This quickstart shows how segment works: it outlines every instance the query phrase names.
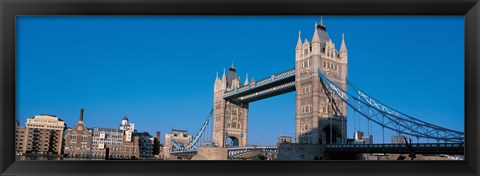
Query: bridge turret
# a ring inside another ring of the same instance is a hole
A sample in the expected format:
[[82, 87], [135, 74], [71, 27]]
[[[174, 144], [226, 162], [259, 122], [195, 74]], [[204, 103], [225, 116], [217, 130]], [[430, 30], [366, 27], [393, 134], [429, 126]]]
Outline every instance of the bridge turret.
[[244, 84], [244, 86], [248, 86], [249, 82], [248, 81], [248, 74], [247, 72], [245, 79], [246, 77]]
[[316, 22], [315, 25], [315, 29], [312, 39], [312, 53], [315, 54], [320, 54], [320, 48], [321, 44], [320, 37], [319, 37], [317, 28], [318, 24]]
[[299, 30], [298, 35], [298, 39], [297, 44], [295, 49], [296, 53], [296, 61], [300, 60], [302, 51], [302, 44], [301, 37], [301, 33]]
[[221, 81], [221, 90], [226, 90], [226, 88], [227, 82], [226, 84], [227, 81], [226, 76], [226, 72], [224, 67], [223, 74]]
[[348, 51], [345, 44], [344, 38], [344, 34], [342, 32], [342, 41], [340, 49], [340, 53], [339, 55], [341, 59], [345, 59], [346, 62], [348, 55]]

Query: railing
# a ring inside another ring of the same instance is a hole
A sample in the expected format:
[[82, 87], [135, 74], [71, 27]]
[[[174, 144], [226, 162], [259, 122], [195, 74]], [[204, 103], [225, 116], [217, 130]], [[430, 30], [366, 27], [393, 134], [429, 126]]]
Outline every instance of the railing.
[[[405, 148], [408, 146], [405, 144], [332, 144], [330, 145], [326, 145], [327, 148], [394, 148], [396, 147], [401, 148]], [[464, 143], [418, 143], [416, 144], [412, 144], [411, 147], [416, 148], [462, 148], [464, 147]]]
[[196, 155], [197, 153], [197, 151], [195, 150], [191, 150], [193, 151], [178, 151], [170, 152], [170, 154], [175, 156], [182, 155]]
[[251, 151], [259, 151], [276, 153], [278, 150], [277, 151], [277, 146], [254, 146], [250, 147], [246, 147], [230, 148], [227, 149], [228, 153], [228, 157], [231, 158], [244, 154]]
[[328, 152], [343, 152], [366, 153], [406, 153], [429, 154], [443, 154], [464, 155], [464, 143], [418, 143], [410, 145], [402, 144], [339, 144], [327, 145], [325, 149]]

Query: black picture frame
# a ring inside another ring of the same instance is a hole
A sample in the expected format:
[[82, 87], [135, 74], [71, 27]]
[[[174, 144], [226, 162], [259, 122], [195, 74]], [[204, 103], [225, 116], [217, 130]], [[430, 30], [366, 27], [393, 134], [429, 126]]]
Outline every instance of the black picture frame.
[[[479, 90], [478, 86], [479, 74], [480, 14], [480, 0], [328, 0], [194, 0], [37, 0], [0, 0], [0, 11], [1, 15], [0, 28], [1, 37], [0, 82], [0, 171], [1, 175], [323, 175], [441, 175], [460, 175], [469, 176], [479, 175], [479, 153], [480, 147], [479, 124]], [[16, 15], [464, 15], [465, 21], [465, 161], [271, 161], [267, 162], [251, 161], [15, 161], [14, 153], [15, 149], [14, 137], [15, 129], [15, 45], [15, 19]]]

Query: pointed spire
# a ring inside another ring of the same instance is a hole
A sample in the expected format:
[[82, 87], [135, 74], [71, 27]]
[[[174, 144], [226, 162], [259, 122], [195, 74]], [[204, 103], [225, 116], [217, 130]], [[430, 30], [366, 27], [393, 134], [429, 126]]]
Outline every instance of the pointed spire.
[[231, 70], [235, 70], [234, 62], [232, 61], [231, 67], [230, 68]]
[[301, 32], [299, 29], [298, 35], [298, 39], [296, 47], [296, 49], [300, 49], [302, 47], [301, 36]]
[[246, 79], [244, 83], [244, 85], [248, 85], [249, 81], [248, 83], [248, 73], [246, 73]]
[[342, 40], [340, 50], [341, 54], [343, 51], [344, 53], [348, 52], [348, 51], [345, 44], [344, 37], [344, 33], [342, 33]]
[[323, 22], [323, 16], [321, 16], [320, 19], [320, 26], [325, 27], [324, 23]]
[[317, 25], [317, 23], [315, 23], [315, 29], [312, 39], [312, 43], [320, 43], [320, 38], [318, 34]]
[[221, 80], [224, 81], [226, 81], [226, 71], [224, 67], [223, 71], [223, 75]]
[[215, 82], [219, 81], [218, 72], [217, 70], [216, 75]]

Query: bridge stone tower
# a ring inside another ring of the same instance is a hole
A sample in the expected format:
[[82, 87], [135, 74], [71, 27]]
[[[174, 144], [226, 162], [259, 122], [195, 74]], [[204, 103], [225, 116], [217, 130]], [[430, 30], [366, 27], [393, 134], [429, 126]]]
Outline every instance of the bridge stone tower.
[[247, 77], [244, 85], [240, 84], [240, 79], [236, 72], [236, 69], [233, 63], [229, 69], [228, 74], [225, 74], [225, 69], [221, 79], [218, 78], [218, 72], [214, 84], [214, 101], [213, 136], [213, 141], [215, 146], [220, 147], [245, 147], [247, 139], [247, 130], [248, 108], [248, 103], [231, 102], [223, 99], [223, 97], [226, 91], [237, 89], [244, 86], [248, 86], [248, 79]]
[[295, 130], [296, 143], [313, 144], [318, 144], [341, 143], [346, 141], [346, 104], [332, 94], [332, 100], [325, 92], [318, 74], [318, 69], [332, 81], [346, 90], [347, 88], [346, 80], [348, 71], [348, 53], [345, 43], [343, 33], [340, 51], [335, 50], [335, 45], [330, 38], [322, 19], [319, 24], [315, 24], [315, 31], [310, 43], [306, 38], [302, 44], [301, 37], [301, 33], [299, 32], [298, 41], [295, 50], [295, 69], [296, 75], [295, 79], [296, 99], [296, 132]]

